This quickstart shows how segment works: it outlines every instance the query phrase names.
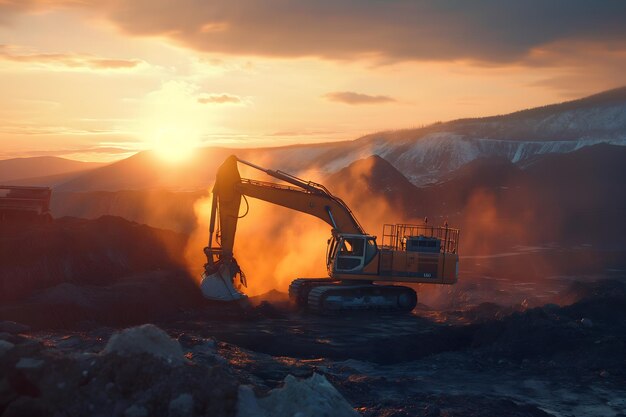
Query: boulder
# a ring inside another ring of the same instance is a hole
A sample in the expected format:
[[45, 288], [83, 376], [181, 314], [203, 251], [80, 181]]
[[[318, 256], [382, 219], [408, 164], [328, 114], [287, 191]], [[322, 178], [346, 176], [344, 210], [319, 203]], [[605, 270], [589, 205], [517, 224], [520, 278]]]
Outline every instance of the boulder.
[[354, 417], [359, 415], [346, 400], [324, 376], [316, 373], [309, 378], [300, 380], [291, 375], [286, 377], [282, 388], [271, 390], [268, 396], [260, 398], [256, 397], [251, 387], [247, 386], [240, 386], [238, 400], [238, 417], [260, 417], [283, 416], [312, 417]]
[[102, 352], [104, 354], [110, 354], [114, 353], [126, 357], [145, 353], [163, 359], [169, 364], [180, 364], [185, 362], [184, 354], [179, 342], [169, 337], [166, 332], [154, 325], [150, 324], [143, 325], [126, 329], [112, 335]]

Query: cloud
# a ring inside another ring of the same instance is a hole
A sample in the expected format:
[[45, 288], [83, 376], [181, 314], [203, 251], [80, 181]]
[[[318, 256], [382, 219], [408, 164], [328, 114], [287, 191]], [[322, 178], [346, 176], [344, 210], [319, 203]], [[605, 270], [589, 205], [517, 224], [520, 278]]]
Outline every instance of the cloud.
[[130, 149], [126, 148], [110, 147], [87, 146], [83, 148], [63, 149], [52, 150], [32, 151], [27, 152], [29, 156], [59, 156], [71, 154], [87, 153], [106, 154], [118, 154], [122, 155], [126, 154], [140, 151], [142, 149]]
[[21, 123], [2, 121], [2, 125], [0, 127], [0, 134], [6, 134], [10, 135], [14, 134], [23, 135], [75, 135], [110, 134], [120, 133], [116, 130], [112, 129], [89, 129], [59, 125], [45, 125], [30, 123]]
[[393, 98], [388, 96], [378, 95], [376, 96], [347, 91], [342, 92], [332, 92], [324, 95], [323, 97], [330, 101], [343, 103], [351, 105], [372, 104], [378, 104], [394, 102], [397, 101]]
[[206, 95], [202, 96], [197, 99], [198, 103], [203, 104], [238, 104], [242, 103], [242, 99], [236, 95], [222, 94], [212, 94], [210, 95]]
[[[123, 32], [135, 36], [157, 36], [168, 39], [180, 45], [203, 52], [278, 57], [317, 57], [334, 60], [371, 59], [381, 62], [414, 61], [463, 61], [491, 65], [519, 64], [533, 66], [560, 66], [559, 55], [551, 55], [537, 60], [536, 52], [558, 43], [585, 42], [600, 45], [610, 43], [616, 46], [609, 53], [620, 54], [626, 51], [626, 0], [534, 0], [514, 1], [492, 0], [397, 0], [391, 1], [369, 0], [302, 0], [298, 1], [268, 0], [213, 1], [199, 0], [136, 0], [132, 1], [104, 0], [97, 2], [73, 0], [1, 0], [0, 13], [6, 21], [13, 14], [31, 10], [39, 11], [62, 7], [79, 9], [91, 15], [107, 20]], [[576, 60], [577, 51], [569, 60]]]
[[6, 45], [0, 45], [0, 59], [7, 61], [21, 63], [28, 63], [40, 65], [49, 65], [53, 66], [73, 69], [82, 68], [100, 70], [113, 70], [130, 69], [138, 67], [143, 61], [131, 59], [117, 59], [105, 58], [87, 54], [63, 53], [20, 53], [17, 47]]
[[274, 137], [283, 137], [306, 136], [322, 136], [333, 135], [341, 132], [329, 130], [315, 129], [311, 129], [303, 128], [305, 129], [289, 130], [284, 130], [273, 132], [267, 136]]
[[573, 42], [569, 43], [559, 42], [534, 53], [531, 59], [537, 61], [536, 65], [541, 65], [541, 62], [560, 62], [560, 68], [556, 71], [552, 71], [543, 78], [528, 84], [533, 87], [548, 88], [557, 92], [564, 98], [573, 98], [583, 96], [595, 92], [609, 89], [626, 85], [626, 50], [619, 52], [619, 48], [613, 44], [598, 45], [587, 42]]

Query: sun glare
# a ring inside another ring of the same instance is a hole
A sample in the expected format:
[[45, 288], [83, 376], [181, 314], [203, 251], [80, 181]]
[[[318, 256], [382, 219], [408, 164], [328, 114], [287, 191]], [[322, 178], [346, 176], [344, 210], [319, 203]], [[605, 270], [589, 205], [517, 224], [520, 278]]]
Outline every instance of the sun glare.
[[199, 87], [185, 82], [167, 82], [162, 85], [160, 89], [148, 94], [142, 102], [142, 115], [139, 129], [146, 149], [153, 150], [162, 160], [173, 163], [184, 161], [192, 156], [196, 148], [206, 145], [201, 139], [210, 129], [212, 117], [208, 107], [199, 103], [197, 99]]
[[157, 129], [148, 145], [155, 153], [158, 157], [167, 162], [178, 163], [190, 158], [195, 150], [199, 145], [197, 138], [197, 132], [192, 132], [192, 129], [186, 128], [163, 127]]

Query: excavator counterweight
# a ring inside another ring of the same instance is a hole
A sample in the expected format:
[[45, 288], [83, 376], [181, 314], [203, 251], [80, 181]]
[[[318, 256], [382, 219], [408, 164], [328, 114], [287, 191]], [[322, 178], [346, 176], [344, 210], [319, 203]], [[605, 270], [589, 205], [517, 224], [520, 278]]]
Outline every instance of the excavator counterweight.
[[[346, 204], [320, 184], [304, 180], [283, 172], [265, 169], [230, 155], [218, 169], [213, 195], [208, 245], [204, 250], [207, 257], [201, 288], [204, 296], [209, 299], [223, 301], [239, 300], [245, 296], [235, 285], [237, 275], [244, 286], [246, 279], [233, 255], [234, 244], [241, 200], [250, 197], [312, 215], [326, 222], [331, 228], [331, 237], [328, 241], [327, 256], [328, 278], [300, 278], [293, 281], [289, 289], [290, 298], [298, 306], [315, 312], [324, 313], [348, 310], [378, 310], [411, 311], [417, 303], [417, 295], [412, 288], [391, 284], [405, 283], [455, 284], [458, 274], [458, 246], [459, 230], [446, 226], [412, 225], [406, 224], [384, 225], [382, 243], [378, 245], [376, 237], [366, 233]], [[240, 178], [238, 162], [259, 170], [287, 184]]]

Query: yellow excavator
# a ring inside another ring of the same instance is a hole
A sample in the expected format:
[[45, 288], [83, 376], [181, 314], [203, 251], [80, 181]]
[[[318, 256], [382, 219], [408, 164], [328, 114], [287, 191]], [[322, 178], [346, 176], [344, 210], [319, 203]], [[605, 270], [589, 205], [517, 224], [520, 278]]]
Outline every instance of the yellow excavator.
[[[320, 184], [298, 178], [285, 172], [266, 169], [232, 155], [225, 160], [218, 170], [213, 191], [208, 246], [203, 250], [207, 258], [200, 288], [206, 299], [224, 301], [235, 301], [246, 297], [235, 283], [238, 275], [241, 284], [246, 285], [246, 278], [232, 254], [242, 198], [251, 197], [318, 217], [331, 226], [331, 236], [328, 242], [326, 259], [328, 274], [327, 278], [300, 278], [293, 281], [289, 288], [290, 299], [300, 308], [319, 313], [329, 313], [350, 310], [410, 311], [417, 305], [417, 294], [412, 288], [391, 284], [400, 283], [455, 284], [458, 277], [458, 254], [459, 230], [447, 226], [436, 227], [427, 225], [384, 224], [382, 244], [378, 245], [376, 236], [367, 234], [346, 204]], [[237, 163], [247, 165], [287, 184], [241, 178]]]

